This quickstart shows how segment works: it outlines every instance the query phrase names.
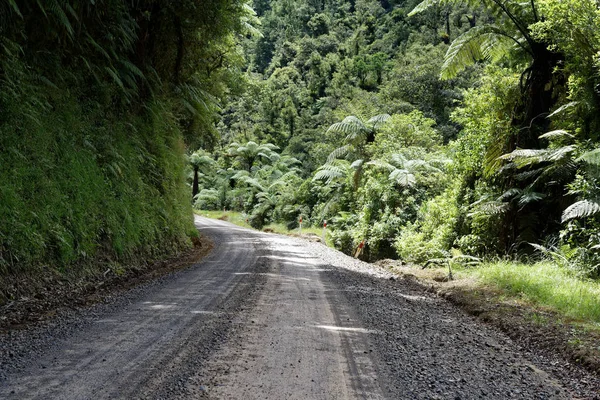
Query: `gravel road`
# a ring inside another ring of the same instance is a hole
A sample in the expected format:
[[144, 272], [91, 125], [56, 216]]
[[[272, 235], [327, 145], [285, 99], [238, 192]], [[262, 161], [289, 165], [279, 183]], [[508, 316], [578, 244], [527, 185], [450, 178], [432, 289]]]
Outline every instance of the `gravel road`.
[[197, 217], [196, 226], [216, 243], [213, 252], [197, 265], [113, 298], [105, 303], [52, 320], [33, 329], [0, 337], [0, 398], [13, 399], [354, 399], [563, 399], [574, 397], [556, 379], [523, 355], [509, 339], [483, 325], [409, 281], [397, 280], [382, 270], [343, 255], [320, 244], [299, 239], [255, 232], [224, 222]]

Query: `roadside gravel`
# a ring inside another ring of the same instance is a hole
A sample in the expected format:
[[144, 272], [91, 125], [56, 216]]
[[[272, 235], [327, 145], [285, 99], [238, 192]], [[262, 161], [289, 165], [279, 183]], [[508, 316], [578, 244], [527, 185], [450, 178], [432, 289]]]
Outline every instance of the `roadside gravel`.
[[318, 243], [297, 239], [303, 241], [308, 252], [319, 257], [327, 264], [337, 268], [327, 268], [323, 273], [323, 278], [342, 290], [345, 296], [354, 307], [365, 328], [377, 331], [374, 340], [383, 363], [382, 371], [388, 375], [387, 382], [393, 382], [390, 391], [400, 398], [446, 399], [485, 398], [549, 399], [554, 398], [600, 399], [600, 379], [557, 355], [539, 354], [529, 341], [513, 340], [460, 310], [412, 279], [399, 277], [377, 266], [354, 259]]
[[[86, 309], [75, 310], [31, 328], [0, 336], [0, 398], [17, 399], [126, 399], [336, 399], [598, 399], [592, 376], [573, 374], [571, 370], [556, 368], [555, 360], [542, 357], [468, 315], [412, 280], [400, 279], [380, 267], [355, 260], [325, 246], [299, 238], [270, 235], [233, 226], [224, 222], [197, 218], [197, 224], [215, 243], [214, 251], [199, 264], [138, 287]], [[577, 385], [577, 378], [589, 380], [593, 384]]]

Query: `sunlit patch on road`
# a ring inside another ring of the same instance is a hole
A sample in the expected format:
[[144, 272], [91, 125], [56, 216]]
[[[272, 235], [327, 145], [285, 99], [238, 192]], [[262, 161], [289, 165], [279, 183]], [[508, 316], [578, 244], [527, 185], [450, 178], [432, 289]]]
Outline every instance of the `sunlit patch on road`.
[[176, 304], [156, 304], [149, 307], [152, 309], [168, 309], [172, 308], [176, 306]]
[[317, 325], [313, 327], [330, 331], [345, 332], [369, 333], [375, 333], [375, 331], [366, 329], [365, 328], [355, 327], [346, 327], [327, 325]]

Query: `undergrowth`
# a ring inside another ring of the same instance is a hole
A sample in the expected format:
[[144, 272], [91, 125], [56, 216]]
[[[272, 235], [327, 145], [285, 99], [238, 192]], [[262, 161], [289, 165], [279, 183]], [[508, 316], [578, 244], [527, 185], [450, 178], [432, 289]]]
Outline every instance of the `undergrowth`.
[[475, 269], [462, 271], [461, 273], [477, 277], [484, 283], [496, 286], [509, 295], [519, 297], [538, 306], [548, 307], [559, 312], [563, 315], [578, 320], [600, 323], [600, 281], [586, 280], [576, 276], [573, 272], [565, 269], [551, 262], [541, 262], [534, 264], [528, 264], [504, 261], [490, 263], [485, 263]]
[[19, 104], [5, 102], [4, 119], [0, 125], [0, 200], [0, 274], [11, 274], [36, 269], [52, 268], [60, 271], [105, 259], [127, 261], [135, 257], [152, 258], [173, 252], [189, 244], [189, 237], [195, 235], [191, 219], [191, 209], [184, 180], [184, 150], [180, 131], [159, 102], [148, 105], [148, 111], [140, 115], [107, 115], [106, 108], [92, 102], [79, 103], [75, 97], [66, 95], [52, 105], [54, 109], [41, 112], [33, 118], [24, 118], [18, 112]]
[[[247, 214], [233, 211], [217, 211], [195, 210], [195, 213], [202, 216], [214, 219], [218, 219], [227, 221], [239, 226], [252, 229], [249, 223], [249, 217]], [[292, 229], [288, 229], [285, 224], [279, 223], [271, 223], [263, 227], [261, 231], [270, 232], [287, 235], [290, 234], [310, 234], [322, 237], [323, 229], [318, 227], [308, 226], [303, 226], [301, 232], [298, 228]], [[327, 237], [328, 241], [330, 239], [328, 235]]]

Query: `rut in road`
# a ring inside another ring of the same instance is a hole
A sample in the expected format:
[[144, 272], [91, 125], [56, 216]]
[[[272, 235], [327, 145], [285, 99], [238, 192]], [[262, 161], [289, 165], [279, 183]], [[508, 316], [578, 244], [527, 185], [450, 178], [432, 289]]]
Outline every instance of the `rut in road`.
[[213, 252], [197, 265], [90, 310], [65, 323], [40, 327], [37, 331], [3, 339], [0, 343], [23, 357], [15, 357], [0, 366], [0, 398], [79, 399], [137, 398], [160, 399], [212, 398], [217, 399], [343, 399], [482, 398], [559, 399], [571, 397], [552, 377], [523, 357], [508, 339], [467, 317], [447, 303], [402, 280], [390, 282], [389, 275], [318, 244], [311, 245], [302, 240], [246, 230], [221, 221], [196, 218], [197, 226], [216, 243]]

